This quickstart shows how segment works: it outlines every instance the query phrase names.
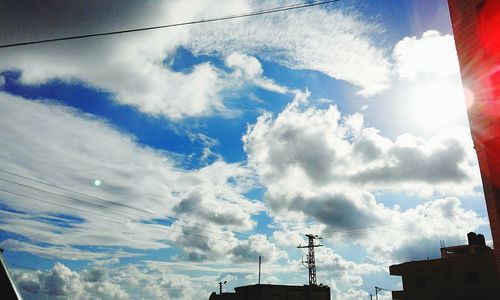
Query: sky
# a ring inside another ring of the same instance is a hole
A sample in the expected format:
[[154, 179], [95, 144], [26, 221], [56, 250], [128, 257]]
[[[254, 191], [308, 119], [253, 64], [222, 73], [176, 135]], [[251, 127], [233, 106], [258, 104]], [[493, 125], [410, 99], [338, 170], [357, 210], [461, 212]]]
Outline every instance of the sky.
[[[465, 244], [468, 231], [482, 233], [491, 241], [479, 170], [469, 131], [455, 48], [446, 1], [367, 1], [353, 0], [253, 17], [150, 31], [0, 49], [0, 248], [24, 299], [206, 299], [225, 280], [224, 291], [258, 282], [258, 256], [262, 256], [262, 283], [307, 285], [308, 271], [302, 264], [306, 234], [319, 234], [323, 246], [316, 248], [317, 281], [331, 287], [332, 299], [368, 299], [376, 285], [390, 291], [402, 289], [401, 278], [389, 275], [389, 265], [438, 257], [441, 240], [448, 246]], [[0, 33], [2, 44], [208, 19], [298, 3], [294, 1], [157, 1], [3, 1], [0, 5]], [[381, 299], [390, 299], [390, 293], [382, 292]]]

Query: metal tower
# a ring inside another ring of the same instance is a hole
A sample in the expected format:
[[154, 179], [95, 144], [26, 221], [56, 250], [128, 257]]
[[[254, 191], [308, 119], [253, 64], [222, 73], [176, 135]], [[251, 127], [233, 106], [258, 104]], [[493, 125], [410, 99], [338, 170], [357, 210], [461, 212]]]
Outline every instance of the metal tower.
[[308, 248], [308, 254], [306, 255], [306, 259], [302, 261], [304, 265], [308, 268], [309, 272], [309, 285], [317, 285], [316, 271], [315, 258], [314, 248], [317, 247], [324, 246], [320, 244], [314, 244], [314, 240], [317, 239], [321, 241], [321, 237], [317, 235], [310, 234], [306, 234], [306, 237], [308, 237], [308, 245], [306, 246], [298, 245], [297, 248]]

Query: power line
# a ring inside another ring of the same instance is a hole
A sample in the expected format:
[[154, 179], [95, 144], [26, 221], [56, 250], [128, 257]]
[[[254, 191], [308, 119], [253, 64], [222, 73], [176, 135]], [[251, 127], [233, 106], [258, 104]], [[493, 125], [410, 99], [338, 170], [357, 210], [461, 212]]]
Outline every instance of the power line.
[[[109, 216], [104, 215], [72, 207], [57, 203], [52, 202], [37, 198], [22, 194], [2, 189], [0, 191], [21, 197], [42, 202], [49, 203], [53, 205], [60, 206], [79, 211], [89, 214], [107, 218], [121, 224], [125, 224], [125, 221], [116, 219]], [[199, 237], [203, 237], [218, 240], [225, 241], [229, 243], [239, 243], [239, 241], [229, 241], [229, 240], [205, 234], [200, 234], [189, 232], [181, 231], [166, 227], [166, 226], [160, 224], [142, 223], [149, 227], [158, 229], [163, 230]], [[190, 228], [187, 226], [179, 225], [180, 227], [185, 228]], [[203, 231], [202, 229], [199, 229], [192, 227], [191, 228], [196, 230]], [[223, 236], [221, 233], [219, 236]]]
[[[78, 202], [106, 209], [107, 210], [112, 209], [108, 206], [104, 205], [72, 197], [56, 193], [42, 189], [28, 185], [14, 181], [9, 180], [4, 178], [0, 178], [1, 181], [9, 182], [10, 183], [27, 188], [38, 191], [47, 193], [56, 196], [69, 199]], [[129, 217], [131, 216], [126, 215], [122, 212], [115, 210], [116, 211], [122, 214], [122, 216]], [[141, 217], [142, 216], [136, 215], [137, 217]]]
[[[75, 193], [111, 203], [116, 205], [139, 210], [144, 212], [156, 214], [162, 217], [188, 223], [187, 221], [177, 218], [169, 216], [164, 216], [156, 212], [148, 210], [144, 210], [127, 205], [121, 203], [100, 198], [90, 195], [71, 190], [46, 182], [0, 169], [0, 172], [11, 174], [11, 175], [34, 181], [54, 187], [62, 189], [66, 191]], [[365, 227], [348, 228], [331, 232], [323, 232], [323, 236], [332, 237], [343, 234], [358, 235], [362, 235], [376, 230], [381, 227], [393, 226], [398, 224], [379, 224]], [[119, 214], [128, 218], [130, 216], [121, 211], [115, 210], [110, 207], [79, 199], [56, 193], [24, 184], [2, 178], [0, 180], [1, 180], [28, 188], [76, 201], [108, 209], [119, 213]], [[203, 231], [221, 236], [221, 233], [199, 228], [198, 227], [215, 228], [217, 227], [199, 224], [195, 227], [178, 224], [178, 226], [203, 232]], [[37, 198], [35, 198], [25, 195], [17, 194], [31, 199], [49, 203], [57, 206], [58, 204]], [[417, 224], [402, 224], [400, 228], [409, 228], [417, 226]], [[231, 231], [236, 234], [242, 236], [250, 237], [252, 235], [236, 231]], [[64, 205], [59, 205], [67, 208], [83, 211], [79, 209]], [[105, 215], [95, 214], [96, 215], [106, 217]], [[144, 217], [141, 215], [134, 215], [135, 216]], [[174, 225], [171, 221], [169, 225]], [[12, 192], [6, 191], [7, 192], [12, 194]]]
[[[47, 193], [54, 195], [83, 203], [105, 208], [119, 213], [123, 216], [128, 218], [131, 217], [122, 212], [123, 211], [114, 210], [109, 207], [91, 202], [55, 193], [49, 191], [2, 178], [0, 180], [1, 180], [24, 187]], [[0, 191], [37, 201], [45, 202], [50, 204], [80, 211], [88, 214], [92, 214], [98, 216], [108, 218], [120, 223], [126, 223], [125, 221], [116, 219], [109, 216], [104, 215], [95, 213], [65, 205], [56, 203], [38, 198], [37, 198], [23, 194], [17, 193], [3, 189], [0, 189]], [[165, 227], [164, 225], [152, 223], [144, 223], [144, 224], [154, 228], [168, 230], [174, 232], [190, 235], [226, 241], [226, 239], [217, 238], [212, 235], [202, 234], [198, 234], [184, 231], [180, 231]], [[197, 226], [188, 226], [180, 224], [176, 224], [180, 227], [184, 229], [190, 229], [202, 232], [214, 234], [218, 236], [225, 236], [225, 233], [211, 231], [197, 227], [202, 227], [207, 226], [202, 224], [197, 224]], [[231, 231], [238, 235], [250, 237], [251, 235], [235, 231]], [[171, 222], [167, 225], [172, 225], [175, 223]], [[176, 219], [173, 217], [167, 217], [165, 218]]]
[[[230, 244], [240, 244], [241, 240], [233, 241], [227, 239], [227, 235], [223, 233], [219, 232], [209, 231], [208, 230], [186, 225], [176, 224], [183, 229], [191, 229], [196, 230], [201, 232], [200, 234], [196, 233], [176, 230], [172, 228], [169, 228], [161, 224], [151, 223], [143, 223], [149, 227], [183, 234], [188, 235], [207, 238], [217, 240], [224, 241]], [[0, 191], [21, 197], [54, 205], [64, 207], [75, 210], [83, 212], [89, 214], [107, 218], [115, 221], [115, 222], [124, 224], [127, 222], [112, 217], [76, 208], [62, 204], [56, 203], [38, 198], [6, 190], [0, 188]], [[232, 231], [233, 233], [249, 237], [252, 235], [248, 234], [240, 233], [236, 231]], [[275, 244], [288, 247], [289, 245], [277, 242]], [[206, 234], [207, 232], [215, 234], [217, 236]], [[21, 185], [29, 188], [31, 186], [26, 185]], [[42, 191], [49, 192], [41, 189], [36, 190]], [[62, 197], [66, 197], [65, 195], [59, 195]], [[198, 226], [202, 226], [202, 224], [198, 224]], [[173, 223], [168, 224], [173, 226]], [[5, 179], [0, 178], [1, 181]], [[16, 182], [8, 181], [14, 183]]]
[[[91, 198], [111, 204], [122, 207], [159, 216], [159, 217], [169, 219], [176, 221], [183, 222], [189, 224], [189, 222], [180, 218], [164, 215], [158, 212], [144, 209], [133, 206], [123, 203], [106, 199], [92, 195], [80, 192], [70, 189], [51, 183], [45, 181], [22, 175], [6, 170], [0, 169], [0, 172], [2, 172], [16, 177], [35, 182], [48, 186], [56, 188], [68, 192], [73, 193]], [[86, 203], [96, 206], [103, 207], [111, 211], [111, 207], [105, 206], [92, 202], [74, 198], [31, 186], [15, 182], [0, 178], [2, 180], [36, 190], [72, 200]], [[243, 236], [249, 237], [251, 235], [237, 231], [233, 231], [233, 233]], [[198, 224], [198, 226], [202, 227], [219, 229], [219, 227], [211, 226], [202, 224]], [[142, 215], [138, 215], [134, 214], [134, 216], [143, 217]], [[123, 215], [123, 212], [116, 210], [119, 212]], [[190, 228], [196, 229], [194, 226]], [[214, 233], [216, 233], [212, 231], [206, 231]]]
[[292, 10], [300, 9], [327, 4], [340, 1], [341, 0], [330, 0], [328, 1], [323, 1], [308, 3], [302, 3], [266, 9], [250, 12], [225, 16], [221, 17], [199, 20], [184, 22], [161, 25], [157, 26], [145, 27], [123, 30], [89, 34], [71, 36], [56, 38], [38, 40], [0, 45], [0, 48], [5, 48], [53, 42], [69, 40], [89, 38], [93, 37], [114, 35], [137, 32], [153, 30], [176, 27], [191, 25], [214, 22], [249, 17]]
[[[0, 172], [31, 181], [63, 190], [69, 192], [74, 193], [130, 209], [157, 215], [163, 218], [170, 219], [187, 223], [189, 222], [179, 218], [163, 215], [157, 212], [143, 209], [118, 202], [101, 198], [62, 187], [58, 185], [5, 170], [0, 169]], [[128, 218], [132, 216], [126, 214], [126, 212], [114, 209], [108, 206], [72, 197], [38, 188], [33, 186], [9, 180], [1, 177], [0, 180], [20, 186], [71, 200], [117, 212], [121, 215]], [[360, 235], [374, 231], [381, 227], [393, 226], [398, 224], [379, 224], [370, 226], [353, 228], [347, 228], [331, 232], [323, 232], [323, 236], [332, 237], [343, 234]], [[112, 219], [122, 223], [126, 223], [122, 220], [118, 220], [109, 216], [94, 213], [70, 206], [56, 203], [26, 195], [0, 189], [2, 191], [22, 197], [76, 210], [95, 215]], [[199, 228], [200, 227], [211, 228], [209, 227], [218, 228], [218, 227], [201, 224], [197, 224], [195, 227], [178, 224], [177, 225], [182, 228], [197, 230], [201, 232], [212, 233], [218, 236], [226, 236], [222, 233]], [[195, 234], [183, 231], [176, 231], [159, 224], [144, 223], [154, 227], [163, 226], [160, 228], [176, 232], [191, 235], [200, 236], [210, 238], [215, 238], [210, 235]], [[236, 231], [231, 231], [235, 234], [242, 236], [250, 237], [252, 235]], [[399, 226], [403, 228], [417, 226], [417, 224], [404, 224]], [[289, 247], [291, 245], [275, 242], [276, 244]], [[143, 215], [132, 214], [137, 217], [143, 217]], [[174, 225], [171, 221], [169, 225]]]
[[42, 199], [10, 191], [3, 189], [0, 188], [0, 191], [13, 195], [20, 197], [21, 197], [32, 200], [38, 201], [56, 206], [64, 207], [70, 209], [82, 212], [84, 213], [98, 216], [108, 218], [117, 222], [123, 223], [123, 221], [121, 220], [115, 219], [109, 216], [100, 214], [93, 212], [87, 211], [82, 209], [59, 203], [57, 203]]
[[[165, 230], [181, 234], [207, 238], [217, 240], [224, 241], [230, 244], [238, 244], [242, 241], [238, 240], [238, 241], [227, 240], [227, 238], [218, 238], [223, 236], [225, 237], [224, 233], [209, 231], [199, 228], [178, 224], [178, 226], [184, 229], [186, 228], [200, 231], [201, 233], [196, 233], [176, 230], [165, 226], [160, 224], [148, 223], [143, 223], [149, 227], [150, 227], [162, 230]], [[87, 214], [94, 215], [107, 218], [112, 220], [118, 223], [124, 224], [127, 222], [112, 217], [88, 211], [58, 203], [56, 203], [38, 198], [2, 189], [0, 187], [0, 191], [29, 199], [67, 208], [83, 212]], [[354, 231], [354, 230], [363, 231], [364, 233], [372, 231], [377, 230], [376, 227], [387, 226], [394, 226], [394, 224], [383, 224], [381, 225], [369, 226], [361, 228], [349, 229], [340, 230], [326, 235], [332, 237], [338, 234], [347, 233]], [[291, 245], [275, 241], [274, 240], [274, 244], [279, 245], [286, 247], [291, 247]], [[205, 234], [201, 234], [202, 232], [207, 232], [216, 234], [216, 236]], [[410, 226], [413, 227], [418, 224], [408, 224], [401, 227], [406, 227]], [[173, 226], [173, 223], [169, 224]]]
[[155, 212], [148, 210], [132, 206], [122, 203], [105, 199], [91, 195], [80, 192], [66, 188], [62, 187], [58, 185], [37, 179], [25, 176], [8, 171], [0, 169], [0, 173], [1, 172], [15, 176], [21, 178], [42, 184], [48, 186], [54, 187], [61, 190], [69, 192], [88, 197], [108, 203], [139, 211], [149, 213], [160, 214]]

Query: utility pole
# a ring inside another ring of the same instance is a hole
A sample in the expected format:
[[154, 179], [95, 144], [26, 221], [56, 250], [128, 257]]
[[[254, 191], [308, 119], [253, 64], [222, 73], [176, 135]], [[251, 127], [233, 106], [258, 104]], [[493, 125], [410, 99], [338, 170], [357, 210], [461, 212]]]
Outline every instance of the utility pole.
[[260, 255], [259, 258], [259, 266], [258, 279], [258, 283], [260, 286], [261, 282], [261, 261], [262, 257]]
[[306, 237], [308, 237], [308, 245], [306, 246], [298, 245], [297, 248], [308, 248], [308, 253], [304, 262], [304, 260], [302, 261], [304, 265], [308, 268], [309, 272], [309, 285], [317, 285], [316, 271], [315, 258], [314, 248], [323, 246], [324, 245], [314, 243], [314, 240], [317, 239], [321, 241], [322, 238], [317, 235], [310, 234], [306, 234]]

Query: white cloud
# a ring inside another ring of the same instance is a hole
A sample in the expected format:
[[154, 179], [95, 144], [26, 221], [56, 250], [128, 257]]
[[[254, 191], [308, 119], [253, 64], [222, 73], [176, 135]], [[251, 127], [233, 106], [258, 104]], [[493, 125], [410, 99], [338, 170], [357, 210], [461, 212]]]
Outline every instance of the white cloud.
[[362, 114], [356, 114], [344, 117], [334, 105], [324, 109], [318, 109], [309, 104], [308, 94], [298, 94], [293, 102], [275, 117], [268, 113], [261, 115], [255, 124], [251, 125], [243, 139], [249, 162], [256, 170], [271, 195], [275, 193], [294, 195], [310, 190], [314, 190], [321, 195], [321, 189], [343, 191], [353, 187], [375, 190], [405, 191], [425, 195], [436, 193], [450, 194], [463, 193], [474, 194], [474, 188], [480, 185], [477, 169], [477, 165], [469, 139], [441, 134], [429, 139], [424, 139], [408, 134], [403, 134], [393, 141], [381, 135], [377, 129], [364, 127]]
[[480, 226], [488, 224], [486, 219], [479, 216], [476, 212], [464, 209], [459, 199], [451, 197], [426, 202], [410, 209], [402, 211], [397, 210], [388, 212], [385, 215], [389, 225], [379, 227], [373, 235], [363, 241], [364, 245], [381, 260], [396, 262], [412, 260], [421, 260], [427, 257], [439, 257], [439, 246], [438, 241], [443, 240], [449, 245], [458, 245], [466, 243], [466, 233], [476, 230]]
[[269, 241], [266, 236], [261, 234], [257, 234], [249, 237], [246, 241], [241, 243], [232, 250], [232, 253], [236, 262], [254, 262], [256, 257], [262, 256], [263, 262], [274, 262], [281, 258], [287, 258], [286, 253], [281, 250], [274, 244]]
[[[473, 195], [480, 184], [476, 162], [472, 148], [459, 131], [448, 131], [429, 139], [423, 139], [407, 134], [401, 135], [394, 141], [383, 136], [375, 128], [365, 128], [360, 114], [343, 117], [335, 106], [319, 110], [308, 103], [308, 94], [299, 95], [278, 115], [264, 114], [248, 130], [243, 139], [249, 162], [260, 176], [260, 181], [266, 188], [265, 198], [271, 214], [277, 220], [282, 232], [274, 233], [275, 238], [281, 241], [298, 239], [294, 229], [285, 225], [291, 222], [308, 224], [312, 221], [318, 224], [315, 230], [338, 241], [349, 238], [351, 242], [362, 246], [382, 261], [418, 258], [436, 251], [432, 244], [442, 239], [456, 242], [462, 241], [465, 234], [485, 224], [485, 220], [472, 211], [463, 208], [459, 199], [452, 197], [428, 201], [439, 195]], [[371, 193], [377, 191], [398, 192], [403, 198], [407, 193], [424, 197], [425, 203], [403, 211], [397, 207], [391, 208], [386, 206]], [[379, 236], [402, 237], [396, 242]]]
[[120, 251], [116, 251], [111, 253], [95, 252], [81, 250], [73, 247], [65, 246], [39, 246], [14, 239], [7, 239], [0, 242], [0, 247], [3, 249], [8, 249], [11, 251], [22, 251], [37, 255], [41, 257], [54, 259], [55, 258], [69, 260], [94, 260], [106, 258], [114, 256], [113, 260], [118, 258], [116, 257], [126, 257], [137, 256], [137, 255]]
[[[118, 246], [140, 249], [156, 249], [165, 248], [174, 243], [184, 226], [190, 226], [193, 217], [205, 216], [204, 224], [215, 229], [247, 230], [253, 228], [252, 216], [263, 210], [262, 205], [245, 198], [242, 194], [252, 187], [251, 171], [239, 165], [217, 161], [198, 170], [187, 171], [177, 168], [168, 155], [137, 144], [132, 137], [119, 132], [100, 120], [73, 110], [47, 102], [31, 101], [0, 93], [0, 123], [3, 129], [0, 133], [0, 161], [3, 169], [103, 199], [118, 202], [123, 206], [63, 190], [3, 173], [1, 183], [3, 189], [32, 198], [1, 192], [1, 200], [3, 204], [22, 213], [3, 211], [1, 229], [23, 235], [36, 243], [47, 243], [49, 250], [38, 247], [16, 244], [16, 249], [24, 249], [46, 256], [68, 256], [96, 258], [96, 254], [78, 252], [71, 245]], [[195, 191], [202, 194], [197, 201], [205, 207], [198, 215], [185, 212], [171, 225], [172, 220], [166, 217], [175, 215], [174, 208]], [[154, 224], [154, 219], [162, 219], [167, 225]], [[100, 186], [93, 185], [96, 178], [102, 182]], [[110, 258], [116, 250], [109, 249]]]
[[401, 78], [414, 80], [420, 75], [432, 75], [432, 74], [444, 76], [459, 74], [459, 69], [454, 40], [450, 34], [442, 35], [437, 31], [433, 30], [428, 30], [422, 34], [421, 38], [414, 36], [405, 38], [396, 44], [394, 48], [393, 55], [395, 62], [395, 69]]
[[27, 298], [88, 299], [197, 299], [209, 298], [209, 289], [206, 282], [195, 282], [185, 275], [177, 275], [161, 269], [154, 269], [129, 265], [113, 268], [107, 268], [96, 266], [89, 267], [78, 272], [70, 270], [67, 266], [57, 262], [50, 270], [33, 272], [16, 270], [12, 271], [14, 280], [20, 289], [22, 295]]
[[286, 258], [286, 253], [282, 250], [273, 242], [267, 239], [265, 235], [259, 234], [244, 236], [225, 231], [210, 229], [207, 236], [199, 236], [204, 232], [199, 230], [204, 228], [202, 224], [198, 224], [187, 228], [182, 228], [182, 234], [177, 235], [176, 245], [184, 249], [184, 253], [174, 258], [174, 260], [183, 261], [188, 261], [196, 263], [202, 262], [206, 263], [215, 262], [223, 263], [228, 261], [239, 264], [244, 264], [255, 261], [259, 256], [263, 257], [264, 261], [273, 263], [282, 258]]
[[287, 88], [277, 84], [272, 80], [263, 76], [263, 72], [261, 63], [255, 57], [240, 53], [235, 52], [227, 56], [225, 60], [226, 65], [234, 70], [232, 74], [231, 74], [235, 82], [242, 81], [240, 84], [247, 82], [268, 90], [283, 94], [289, 92]]
[[[270, 59], [291, 68], [316, 70], [332, 77], [350, 82], [361, 88], [361, 93], [366, 95], [379, 92], [389, 85], [389, 63], [382, 50], [378, 49], [372, 36], [378, 32], [377, 26], [363, 21], [362, 17], [335, 10], [311, 8], [306, 10], [204, 25], [146, 32], [102, 38], [77, 40], [25, 47], [3, 49], [0, 61], [0, 71], [21, 71], [21, 83], [37, 85], [56, 80], [80, 83], [109, 92], [118, 103], [131, 105], [148, 114], [159, 115], [174, 119], [229, 113], [221, 96], [221, 91], [239, 87], [238, 81], [251, 79], [251, 83], [282, 94], [287, 90], [263, 76], [259, 62], [248, 54]], [[104, 3], [85, 9], [89, 13], [82, 16], [79, 12], [83, 9], [77, 4], [68, 5], [60, 15], [74, 17], [66, 19], [54, 17], [50, 5], [38, 8], [37, 15], [30, 15], [25, 8], [11, 7], [8, 11], [17, 12], [12, 16], [5, 16], [0, 26], [10, 28], [6, 41], [23, 37], [29, 40], [47, 35], [62, 36], [92, 31], [98, 32], [155, 24], [172, 23], [178, 21], [181, 14], [184, 21], [254, 10], [262, 8], [263, 3], [241, 0], [214, 4], [203, 1], [186, 3], [182, 1], [164, 1], [143, 4], [131, 3], [120, 3], [119, 7]], [[216, 54], [220, 57], [227, 57], [226, 62], [229, 66], [238, 69], [242, 76], [236, 77], [228, 74], [209, 63], [201, 63], [194, 66], [190, 72], [175, 72], [164, 62], [175, 59], [173, 55], [180, 45], [196, 53]], [[10, 26], [15, 18], [24, 19], [26, 24], [20, 27]], [[37, 18], [52, 19], [51, 23], [42, 22]], [[264, 2], [266, 7], [281, 4]]]
[[[219, 94], [223, 89], [232, 87], [231, 78], [209, 63], [201, 63], [194, 66], [190, 72], [175, 72], [163, 62], [172, 57], [177, 47], [183, 45], [189, 36], [187, 27], [180, 27], [173, 30], [152, 31], [113, 37], [81, 40], [40, 45], [36, 47], [26, 47], [5, 49], [0, 60], [0, 71], [13, 70], [22, 72], [20, 79], [22, 83], [35, 85], [42, 84], [52, 80], [60, 80], [68, 82], [79, 82], [92, 87], [110, 92], [118, 103], [131, 105], [148, 114], [159, 115], [174, 119], [211, 115], [215, 113], [228, 113]], [[98, 15], [110, 13], [119, 15], [124, 12], [127, 16], [136, 15], [138, 20], [128, 20], [130, 26], [148, 22], [165, 23], [176, 19], [172, 12], [183, 11], [183, 17], [196, 20], [208, 4], [202, 1], [192, 4], [188, 10], [181, 1], [173, 2], [156, 2], [154, 10], [149, 4], [139, 5], [128, 3], [129, 8], [119, 7], [115, 9], [106, 7], [104, 11], [97, 9], [107, 4], [96, 4], [96, 11], [90, 9], [88, 18], [105, 19], [112, 27], [119, 23], [114, 15], [108, 18]], [[56, 18], [54, 22], [71, 30], [88, 32], [89, 28], [74, 26], [79, 22], [75, 19], [68, 25], [65, 20]], [[70, 16], [79, 5], [68, 5], [66, 13]], [[96, 28], [96, 31], [107, 31], [111, 29], [101, 24], [102, 28]], [[26, 22], [36, 22], [35, 18]], [[129, 7], [139, 6], [134, 10]]]
[[[60, 263], [56, 263], [51, 269], [44, 271], [40, 270], [36, 271], [13, 269], [11, 273], [23, 296], [27, 299], [37, 298], [108, 299], [205, 299], [216, 289], [217, 281], [227, 281], [224, 291], [232, 291], [233, 287], [251, 284], [256, 282], [256, 275], [249, 265], [237, 270], [230, 271], [220, 267], [204, 264], [197, 272], [203, 272], [210, 271], [210, 275], [201, 275], [193, 276], [177, 274], [180, 269], [191, 275], [187, 263], [179, 266], [164, 261], [158, 262], [147, 262], [145, 266], [127, 265], [115, 267], [90, 266], [79, 271], [75, 271]], [[332, 286], [339, 299], [350, 299], [353, 292], [350, 287], [351, 283], [360, 284], [359, 275], [380, 272], [380, 267], [367, 264], [357, 264], [347, 260], [325, 247], [318, 250], [317, 256], [323, 262], [318, 274], [320, 282], [326, 283]], [[289, 273], [295, 273], [299, 270], [302, 275], [306, 275], [307, 271], [301, 265], [300, 261], [288, 261], [294, 265], [272, 266], [268, 263], [263, 266], [262, 282], [280, 284], [280, 279], [270, 274]]]
[[262, 76], [263, 72], [262, 67], [259, 61], [254, 57], [239, 53], [235, 52], [226, 57], [225, 63], [228, 67], [236, 69], [235, 73], [236, 72], [246, 77], [251, 78]]
[[[97, 298], [102, 299], [129, 299], [128, 294], [118, 285], [109, 281], [102, 277], [96, 278], [91, 277], [86, 278], [80, 274], [71, 270], [62, 264], [56, 263], [53, 268], [47, 271], [27, 272], [23, 272], [17, 271], [13, 272], [14, 280], [20, 289], [22, 294], [26, 296], [36, 296], [44, 298], [83, 299]], [[97, 275], [96, 271], [91, 275]]]
[[[178, 268], [173, 264], [163, 262], [149, 262], [144, 266], [127, 265], [114, 268], [95, 266], [88, 267], [80, 271], [73, 271], [61, 263], [56, 263], [50, 270], [42, 271], [12, 270], [13, 277], [25, 298], [29, 299], [33, 298], [116, 299], [207, 299], [211, 292], [215, 290], [218, 281], [227, 281], [224, 291], [232, 292], [232, 287], [251, 284], [256, 281], [255, 272], [249, 272], [249, 265], [243, 270], [228, 272], [221, 268], [212, 268], [213, 275], [204, 275], [192, 276], [176, 274]], [[337, 282], [341, 285], [339, 293], [340, 298], [351, 294], [344, 283], [350, 280], [351, 276], [355, 276], [361, 272], [369, 273], [378, 272], [377, 268], [373, 266], [355, 264], [342, 258], [328, 249], [324, 250], [317, 254], [328, 261], [320, 273], [322, 282], [331, 281], [332, 283]], [[295, 272], [299, 269], [288, 266], [276, 266], [275, 270], [268, 270], [269, 265], [265, 264], [263, 269], [268, 271], [262, 274], [262, 283], [281, 283], [277, 277], [270, 275], [282, 272]], [[293, 261], [300, 269], [301, 273], [305, 275], [307, 271], [302, 267], [299, 261]]]
[[[218, 53], [229, 54], [233, 52], [242, 52], [252, 54], [272, 61], [276, 61], [290, 68], [315, 70], [337, 79], [345, 80], [361, 88], [360, 94], [369, 95], [380, 92], [389, 86], [389, 64], [384, 52], [377, 47], [374, 37], [381, 33], [377, 24], [370, 24], [354, 13], [349, 13], [338, 10], [328, 10], [317, 7], [285, 13], [270, 15], [263, 17], [241, 19], [225, 23], [212, 23], [202, 27], [191, 27], [191, 38], [187, 43], [188, 47], [197, 53], [203, 53], [207, 54]], [[248, 11], [250, 6], [254, 9], [260, 9], [277, 6], [283, 2], [273, 1], [259, 2], [255, 1], [250, 5], [241, 5], [240, 11]], [[217, 10], [220, 14], [227, 11], [218, 7], [207, 10], [205, 15], [209, 15], [213, 11]]]

